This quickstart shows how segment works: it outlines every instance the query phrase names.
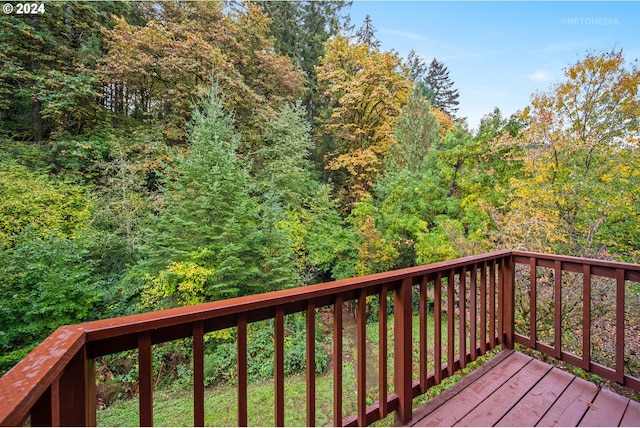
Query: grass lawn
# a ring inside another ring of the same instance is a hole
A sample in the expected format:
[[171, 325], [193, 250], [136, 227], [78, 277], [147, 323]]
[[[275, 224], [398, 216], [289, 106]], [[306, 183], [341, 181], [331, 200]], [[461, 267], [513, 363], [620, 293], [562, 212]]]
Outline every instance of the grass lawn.
[[[169, 386], [154, 391], [154, 424], [161, 426], [186, 426], [193, 425], [193, 393], [191, 388], [183, 383]], [[237, 386], [228, 384], [207, 388], [205, 392], [205, 424], [211, 426], [237, 426]], [[274, 384], [273, 379], [248, 384], [248, 422], [250, 426], [274, 426]], [[285, 424], [289, 426], [306, 426], [306, 380], [304, 374], [286, 377], [285, 382]], [[343, 368], [343, 417], [356, 414], [357, 390], [355, 367], [356, 355], [355, 335], [345, 331], [343, 338], [344, 361]], [[97, 422], [99, 426], [133, 426], [139, 424], [138, 413], [138, 399], [120, 400], [97, 412]], [[327, 373], [316, 377], [316, 425], [333, 425], [333, 374], [331, 370]], [[367, 372], [377, 373], [378, 355], [378, 323], [367, 324]], [[427, 401], [455, 383], [461, 377], [480, 363], [470, 364], [468, 369], [446, 380], [441, 384], [430, 389], [425, 396], [414, 399], [414, 407], [421, 406]], [[388, 326], [388, 376], [389, 394], [393, 388], [393, 317], [389, 317]], [[413, 318], [414, 355], [414, 378], [418, 377], [418, 353], [419, 322], [417, 316]], [[429, 352], [429, 369], [433, 370], [433, 315], [429, 314], [428, 322]], [[367, 380], [369, 387], [368, 404], [372, 404], [378, 397], [377, 381], [373, 386], [376, 374]], [[383, 420], [373, 425], [384, 426], [394, 425], [393, 414]], [[446, 324], [443, 323], [443, 343], [446, 347]]]
[[[188, 386], [171, 386], [154, 392], [154, 424], [161, 426], [184, 426], [193, 425], [193, 392]], [[237, 426], [237, 390], [235, 385], [224, 385], [206, 389], [205, 395], [205, 424], [212, 426]], [[248, 424], [254, 426], [274, 426], [274, 390], [273, 379], [249, 384], [248, 391]], [[306, 384], [304, 375], [288, 376], [285, 381], [285, 424], [289, 426], [306, 426]], [[118, 401], [106, 408], [97, 412], [97, 421], [99, 426], [135, 426], [139, 424], [137, 399]], [[333, 375], [329, 373], [316, 377], [316, 425], [333, 425]], [[356, 388], [354, 367], [347, 363], [343, 369], [344, 415], [355, 414], [355, 396]], [[347, 405], [350, 401], [354, 405]]]

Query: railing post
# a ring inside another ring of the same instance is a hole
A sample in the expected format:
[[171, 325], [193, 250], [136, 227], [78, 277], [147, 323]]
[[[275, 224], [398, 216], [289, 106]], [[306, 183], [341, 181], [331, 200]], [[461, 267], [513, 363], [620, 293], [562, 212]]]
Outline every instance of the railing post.
[[95, 378], [95, 360], [88, 358], [86, 346], [84, 346], [72, 359], [68, 364], [62, 374], [60, 381], [60, 421], [62, 426], [96, 426], [96, 401]]
[[412, 278], [407, 278], [402, 281], [400, 288], [395, 290], [394, 297], [394, 375], [395, 391], [399, 398], [399, 404], [396, 416], [397, 422], [404, 424], [409, 423], [412, 418], [412, 301]]
[[59, 401], [59, 379], [56, 379], [44, 392], [31, 409], [31, 427], [49, 426], [53, 427], [60, 426], [59, 412], [57, 408]]
[[32, 416], [31, 425], [36, 426], [96, 426], [96, 402], [95, 379], [95, 365], [94, 360], [87, 357], [86, 347], [83, 346], [69, 362], [60, 377], [52, 383], [51, 387], [47, 390], [32, 409]]
[[503, 258], [501, 263], [503, 271], [501, 288], [503, 292], [503, 299], [501, 299], [502, 308], [500, 308], [504, 325], [503, 326], [504, 331], [502, 333], [504, 348], [509, 349], [514, 349], [515, 323], [515, 264], [513, 254]]

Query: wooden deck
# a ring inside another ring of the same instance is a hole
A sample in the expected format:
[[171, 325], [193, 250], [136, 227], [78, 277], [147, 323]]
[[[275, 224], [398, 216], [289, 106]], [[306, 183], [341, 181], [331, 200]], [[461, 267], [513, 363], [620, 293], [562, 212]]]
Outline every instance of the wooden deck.
[[640, 426], [640, 404], [607, 390], [600, 389], [594, 384], [518, 352], [504, 351], [420, 409], [416, 409], [409, 426], [613, 426]]

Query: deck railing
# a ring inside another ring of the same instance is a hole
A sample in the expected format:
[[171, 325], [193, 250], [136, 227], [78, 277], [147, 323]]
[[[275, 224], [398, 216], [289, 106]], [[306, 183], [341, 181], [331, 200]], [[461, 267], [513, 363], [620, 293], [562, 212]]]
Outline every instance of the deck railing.
[[[632, 389], [640, 392], [640, 380], [638, 376], [640, 357], [640, 349], [631, 349], [640, 343], [640, 327], [639, 322], [640, 291], [632, 292], [632, 283], [640, 283], [640, 265], [544, 254], [513, 251], [516, 274], [515, 295], [520, 298], [515, 310], [520, 312], [520, 322], [514, 336], [515, 342]], [[597, 335], [592, 331], [596, 328], [602, 331]], [[636, 366], [634, 371], [629, 370], [629, 366]], [[633, 318], [633, 324], [626, 321]], [[597, 344], [591, 343], [596, 338]]]
[[[585, 311], [583, 328], [585, 333], [581, 358], [562, 350], [560, 337], [551, 347], [536, 339], [537, 325], [536, 274], [530, 282], [531, 310], [529, 337], [516, 330], [516, 303], [522, 303], [516, 286], [522, 282], [515, 269], [522, 266], [553, 267], [557, 279], [563, 271], [584, 273], [585, 296], [590, 296], [589, 284], [593, 276], [616, 277], [618, 291], [624, 293], [624, 281], [640, 281], [640, 266], [520, 252], [502, 251], [350, 279], [245, 297], [64, 327], [58, 329], [0, 380], [0, 425], [20, 425], [30, 416], [32, 425], [96, 425], [95, 358], [137, 348], [139, 364], [139, 403], [140, 425], [153, 425], [152, 345], [183, 338], [193, 338], [193, 394], [194, 424], [201, 427], [205, 421], [204, 391], [204, 337], [205, 333], [232, 327], [237, 327], [238, 383], [237, 426], [247, 426], [247, 324], [270, 318], [274, 324], [274, 425], [285, 425], [284, 387], [284, 316], [295, 313], [306, 313], [306, 425], [316, 424], [315, 335], [317, 310], [333, 311], [333, 425], [368, 425], [395, 412], [397, 421], [406, 423], [411, 419], [413, 399], [498, 345], [512, 348], [517, 341], [638, 390], [639, 380], [624, 373], [624, 298], [616, 303], [617, 339], [623, 338], [621, 348], [616, 351], [615, 370], [590, 360], [590, 311]], [[357, 320], [357, 402], [355, 415], [343, 415], [343, 304], [351, 301], [356, 308]], [[366, 302], [368, 296], [379, 296], [379, 319], [378, 402], [367, 407]], [[387, 296], [393, 294], [393, 379], [387, 373], [388, 333]], [[418, 338], [414, 344], [413, 317], [419, 318]], [[433, 330], [427, 327], [431, 301], [433, 305]], [[562, 336], [562, 323], [555, 321], [555, 334]], [[556, 282], [555, 295], [561, 296], [561, 280]], [[414, 316], [413, 299], [419, 300], [419, 309]], [[562, 318], [562, 304], [555, 314]]]

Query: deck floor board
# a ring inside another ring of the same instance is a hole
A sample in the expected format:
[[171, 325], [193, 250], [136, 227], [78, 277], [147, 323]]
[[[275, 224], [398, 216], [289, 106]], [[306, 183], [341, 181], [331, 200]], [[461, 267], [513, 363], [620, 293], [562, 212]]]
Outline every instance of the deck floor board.
[[453, 413], [447, 402], [416, 423], [415, 426], [453, 426], [464, 416], [471, 411], [485, 399], [488, 393], [493, 392], [501, 386], [510, 378], [530, 362], [533, 358], [517, 353], [513, 353], [497, 366], [493, 368], [478, 379], [455, 395], [456, 407]]
[[630, 401], [623, 418], [619, 426], [625, 427], [629, 427], [638, 426], [640, 419], [640, 403], [634, 401]]
[[463, 418], [456, 423], [456, 426], [493, 426], [507, 413], [542, 379], [552, 367], [538, 360], [532, 360], [517, 373], [513, 375], [510, 379]]
[[588, 405], [596, 395], [598, 390], [596, 385], [585, 380], [577, 378], [574, 378], [571, 383], [563, 393], [547, 411], [543, 418], [538, 423], [539, 426], [577, 426], [588, 409]]
[[414, 418], [408, 426], [640, 426], [640, 404], [607, 390], [600, 389], [594, 384], [518, 352], [504, 351], [497, 363], [488, 362], [490, 368], [483, 370], [480, 375], [470, 375], [432, 401], [414, 412]]
[[508, 412], [504, 416], [495, 426], [534, 426], [541, 420], [545, 413], [555, 402], [562, 394], [572, 381], [574, 376], [557, 368], [553, 368], [539, 381], [537, 385], [533, 388]]
[[602, 426], [619, 426], [630, 400], [626, 398], [607, 390], [600, 390], [593, 403], [587, 407], [589, 408], [578, 426], [587, 426], [591, 427]]

